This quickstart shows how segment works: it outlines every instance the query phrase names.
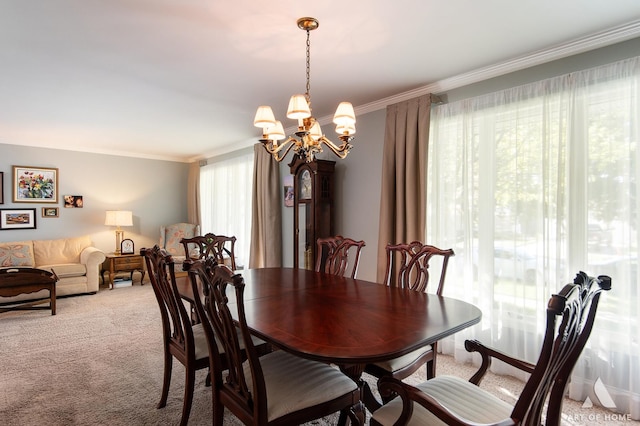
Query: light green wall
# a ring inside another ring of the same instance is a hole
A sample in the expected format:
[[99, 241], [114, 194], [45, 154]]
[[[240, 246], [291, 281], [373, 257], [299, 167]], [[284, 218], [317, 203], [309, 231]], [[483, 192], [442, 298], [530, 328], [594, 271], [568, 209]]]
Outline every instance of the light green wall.
[[[186, 191], [189, 165], [185, 163], [144, 159], [4, 144], [0, 144], [0, 171], [4, 173], [4, 204], [0, 204], [0, 209], [19, 208], [35, 208], [37, 229], [33, 230], [1, 230], [0, 237], [1, 242], [40, 239], [53, 239], [89, 235], [97, 247], [111, 253], [115, 248], [115, 228], [104, 226], [105, 210], [132, 210], [135, 226], [124, 228], [125, 237], [134, 239], [136, 250], [156, 244], [159, 237], [159, 226], [187, 220]], [[12, 203], [12, 165], [58, 168], [59, 198], [58, 204], [30, 203]], [[65, 209], [61, 198], [65, 195], [83, 195], [84, 207], [80, 209]], [[60, 214], [58, 218], [42, 218], [41, 207], [59, 207]]]

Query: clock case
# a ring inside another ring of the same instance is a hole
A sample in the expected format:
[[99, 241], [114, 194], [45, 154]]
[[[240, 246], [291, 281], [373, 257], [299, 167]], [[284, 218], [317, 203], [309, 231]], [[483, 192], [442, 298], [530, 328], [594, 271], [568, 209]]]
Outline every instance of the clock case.
[[[333, 235], [334, 229], [334, 181], [335, 161], [321, 160], [316, 159], [309, 163], [296, 156], [289, 165], [291, 174], [294, 175], [294, 231], [293, 235], [294, 241], [294, 268], [313, 269], [315, 265], [316, 247], [316, 239]], [[302, 198], [302, 176], [305, 171], [309, 172], [311, 179], [311, 190], [309, 198]]]

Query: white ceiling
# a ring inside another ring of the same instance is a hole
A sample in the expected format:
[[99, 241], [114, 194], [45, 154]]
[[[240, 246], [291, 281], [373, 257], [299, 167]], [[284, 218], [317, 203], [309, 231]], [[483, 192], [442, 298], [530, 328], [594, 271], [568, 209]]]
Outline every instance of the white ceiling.
[[[285, 126], [293, 124], [284, 116], [289, 95], [305, 91], [305, 33], [296, 27], [297, 18], [311, 15], [320, 21], [319, 29], [311, 33], [311, 93], [314, 115], [324, 121], [341, 100], [350, 100], [359, 115], [396, 99], [426, 90], [445, 89], [468, 82], [472, 75], [485, 77], [640, 36], [640, 0], [319, 0], [312, 2], [289, 0], [0, 0], [0, 143], [28, 145], [149, 158], [189, 161], [253, 145], [261, 132], [251, 124], [257, 105], [270, 104]], [[334, 133], [327, 123], [325, 133]]]

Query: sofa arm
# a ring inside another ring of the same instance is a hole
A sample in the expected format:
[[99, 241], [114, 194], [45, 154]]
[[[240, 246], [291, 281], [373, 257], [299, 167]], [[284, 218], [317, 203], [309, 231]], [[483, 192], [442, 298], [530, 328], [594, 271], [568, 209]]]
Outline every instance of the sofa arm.
[[106, 257], [102, 251], [94, 247], [85, 247], [80, 254], [80, 262], [85, 265], [87, 272], [87, 290], [90, 292], [97, 292], [99, 289], [99, 277], [101, 264], [105, 261]]

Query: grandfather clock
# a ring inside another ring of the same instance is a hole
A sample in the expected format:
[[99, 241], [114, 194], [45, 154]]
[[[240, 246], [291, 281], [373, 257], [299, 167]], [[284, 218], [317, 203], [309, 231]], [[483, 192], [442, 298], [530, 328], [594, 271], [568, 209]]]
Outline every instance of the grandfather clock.
[[289, 165], [291, 173], [294, 177], [294, 268], [313, 269], [315, 265], [316, 243], [317, 238], [326, 237], [333, 235], [334, 185], [334, 179], [335, 161], [320, 160], [316, 159], [308, 163], [296, 156]]

